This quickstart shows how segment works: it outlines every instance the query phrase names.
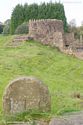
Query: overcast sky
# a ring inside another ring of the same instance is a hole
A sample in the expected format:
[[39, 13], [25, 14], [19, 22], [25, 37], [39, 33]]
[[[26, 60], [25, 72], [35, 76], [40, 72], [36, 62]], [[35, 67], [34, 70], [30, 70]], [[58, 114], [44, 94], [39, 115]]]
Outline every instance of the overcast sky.
[[15, 6], [19, 3], [21, 4], [28, 3], [29, 4], [34, 3], [38, 3], [38, 4], [42, 2], [47, 2], [52, 1], [53, 2], [57, 1], [58, 2], [59, 1], [64, 4], [65, 12], [67, 19], [68, 22], [73, 19], [76, 19], [76, 23], [77, 25], [81, 25], [81, 23], [83, 20], [83, 0], [1, 0], [0, 3], [0, 21], [3, 22], [7, 19], [9, 19], [11, 16], [12, 11]]

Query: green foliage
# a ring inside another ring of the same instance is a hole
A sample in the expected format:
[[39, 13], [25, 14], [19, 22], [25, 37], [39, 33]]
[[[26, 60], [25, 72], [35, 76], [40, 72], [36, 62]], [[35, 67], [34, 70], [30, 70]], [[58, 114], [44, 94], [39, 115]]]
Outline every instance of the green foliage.
[[5, 35], [11, 34], [10, 33], [10, 20], [6, 20], [4, 24], [3, 33]]
[[27, 24], [26, 22], [18, 26], [16, 30], [15, 29], [15, 34], [27, 34], [28, 32], [28, 22]]
[[63, 21], [64, 25], [64, 31], [67, 31], [67, 22], [66, 18], [63, 4], [59, 3], [53, 3], [49, 2], [51, 3], [43, 3], [39, 5], [35, 4], [28, 5], [27, 2], [24, 6], [20, 5], [17, 5], [14, 9], [12, 13], [11, 20], [11, 32], [13, 35], [15, 31], [18, 26], [19, 25], [23, 23], [25, 21], [29, 21], [31, 19], [58, 19]]
[[73, 32], [74, 34], [75, 39], [80, 39], [80, 35], [83, 35], [83, 26], [76, 27], [74, 21], [71, 26], [69, 23], [68, 28], [68, 32]]
[[29, 19], [37, 19], [38, 15], [38, 5], [36, 4], [30, 4], [32, 5], [25, 4], [24, 7], [24, 13], [25, 21], [29, 21]]
[[5, 25], [7, 26], [4, 26], [3, 30], [3, 34], [6, 35], [10, 34], [10, 25]]
[[15, 34], [14, 33], [17, 27], [23, 23], [24, 21], [24, 9], [22, 5], [18, 4], [14, 9], [11, 16], [11, 34]]
[[[47, 7], [45, 3], [42, 4], [41, 3], [38, 9], [38, 19], [46, 19], [47, 18], [46, 15]], [[50, 17], [49, 16], [49, 18], [50, 18]]]
[[8, 19], [4, 22], [4, 25], [6, 25], [10, 24], [10, 21], [12, 20]]
[[83, 25], [79, 26], [81, 27], [77, 27], [77, 32], [76, 32], [79, 39], [80, 39], [80, 35], [82, 35], [82, 40], [83, 38]]
[[42, 120], [47, 120], [48, 121], [51, 117], [49, 113], [41, 112], [40, 112], [36, 110], [32, 110], [34, 111], [30, 110], [25, 112], [14, 114], [16, 115], [11, 115], [7, 116], [9, 115], [5, 116], [4, 120], [7, 122], [11, 121], [9, 122], [13, 121], [11, 122], [20, 121], [24, 121], [24, 122], [28, 121], [32, 121], [38, 119], [38, 120], [42, 118], [44, 119]]
[[0, 24], [0, 35], [3, 31], [4, 25], [2, 24]]

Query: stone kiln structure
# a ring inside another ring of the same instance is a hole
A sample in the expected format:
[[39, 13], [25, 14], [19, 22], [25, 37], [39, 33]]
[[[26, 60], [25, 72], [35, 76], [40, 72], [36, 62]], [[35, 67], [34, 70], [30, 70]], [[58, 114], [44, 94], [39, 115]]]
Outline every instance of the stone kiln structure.
[[11, 82], [7, 88], [3, 97], [3, 107], [5, 114], [13, 114], [26, 111], [31, 110], [38, 110], [42, 112], [44, 111], [46, 112], [51, 110], [51, 100], [49, 92], [47, 86], [46, 86], [39, 80], [35, 78], [31, 77], [21, 77], [23, 78], [19, 78]]
[[63, 22], [61, 20], [51, 19], [47, 19], [43, 20], [30, 20], [29, 23], [29, 36], [33, 38], [35, 40], [39, 41], [44, 44], [48, 45], [55, 46], [61, 49], [62, 47], [63, 49], [64, 43], [64, 37]]

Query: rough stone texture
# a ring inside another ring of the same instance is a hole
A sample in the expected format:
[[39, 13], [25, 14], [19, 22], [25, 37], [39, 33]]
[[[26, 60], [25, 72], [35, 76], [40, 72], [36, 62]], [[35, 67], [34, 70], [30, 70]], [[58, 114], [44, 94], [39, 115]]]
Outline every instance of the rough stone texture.
[[65, 33], [64, 35], [64, 39], [65, 45], [66, 47], [71, 46], [72, 43], [73, 45], [74, 40], [75, 42], [74, 33]]
[[80, 113], [74, 113], [70, 115], [65, 116], [61, 118], [53, 118], [49, 124], [50, 125], [83, 125], [83, 112], [78, 112]]
[[33, 40], [33, 39], [42, 43], [46, 45], [49, 45], [57, 47], [61, 49], [62, 47], [63, 49], [64, 43], [64, 37], [63, 22], [61, 20], [51, 19], [45, 19], [43, 20], [30, 20], [29, 23], [29, 34], [27, 35], [17, 36], [13, 39], [12, 43], [14, 44], [15, 42], [15, 45], [17, 41], [17, 43], [20, 42], [29, 40]]
[[69, 124], [68, 124], [67, 120], [62, 118], [53, 118], [49, 124], [50, 125], [71, 125]]
[[[38, 33], [41, 35], [41, 34], [45, 36], [45, 35], [49, 33], [53, 33], [57, 31], [60, 32], [64, 33], [62, 32], [64, 32], [63, 29], [63, 22], [61, 20], [53, 19], [46, 19], [42, 20], [30, 20], [29, 23], [29, 34], [30, 32], [33, 36], [34, 34], [35, 33], [35, 34]], [[36, 31], [37, 32], [35, 32], [35, 31]], [[43, 31], [43, 32], [42, 33], [42, 31]]]
[[21, 35], [23, 36], [18, 36], [14, 37], [14, 38], [12, 42], [20, 42], [24, 41], [33, 40], [33, 38], [27, 35]]
[[64, 34], [63, 26], [63, 22], [61, 20], [51, 19], [47, 19], [43, 20], [32, 20], [34, 21], [30, 20], [29, 23], [29, 37], [30, 35], [33, 39], [34, 37], [34, 40], [40, 41], [41, 43], [54, 46], [61, 48], [64, 46], [64, 38], [63, 34]]
[[[63, 26], [63, 22], [61, 20], [51, 19], [46, 19], [42, 20], [30, 20], [29, 23], [29, 36], [33, 38], [33, 39], [38, 41], [46, 45], [50, 45], [56, 47], [58, 47], [59, 48], [61, 52], [63, 52], [67, 54], [73, 55], [79, 58], [79, 53], [76, 52], [79, 50], [83, 50], [83, 42], [80, 42], [83, 40], [79, 40], [81, 41], [75, 39], [74, 34], [75, 33], [70, 32], [72, 33], [64, 33]], [[80, 53], [80, 58], [83, 59], [83, 56], [81, 52]]]
[[34, 123], [36, 124], [34, 125], [49, 125], [49, 123], [48, 122], [39, 120], [40, 121], [36, 120]]
[[25, 111], [31, 109], [33, 109], [43, 111], [50, 111], [51, 107], [51, 101], [49, 93], [47, 86], [45, 86], [42, 82], [35, 78], [31, 77], [21, 77], [23, 78], [19, 78], [15, 80], [10, 83], [5, 91], [5, 93], [3, 97], [3, 108], [5, 113], [10, 114], [8, 113], [12, 114]]

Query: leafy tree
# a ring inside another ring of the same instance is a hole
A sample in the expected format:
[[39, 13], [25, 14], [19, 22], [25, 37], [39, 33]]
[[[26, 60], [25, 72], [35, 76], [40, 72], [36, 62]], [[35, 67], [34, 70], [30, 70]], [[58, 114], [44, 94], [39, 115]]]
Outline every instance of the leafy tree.
[[38, 19], [46, 19], [46, 13], [47, 5], [44, 3], [43, 3], [39, 5], [38, 10]]
[[3, 29], [3, 34], [6, 35], [10, 34], [10, 25], [5, 25]]
[[22, 5], [18, 4], [14, 9], [11, 16], [11, 34], [14, 34], [15, 30], [18, 26], [19, 25], [23, 23], [24, 21], [24, 9]]
[[4, 25], [0, 22], [0, 35], [3, 31]]
[[30, 14], [29, 12], [30, 18], [28, 19], [37, 19], [38, 17], [38, 5], [37, 4], [33, 4], [29, 6]]
[[4, 23], [3, 34], [6, 35], [10, 34], [10, 19], [6, 20]]
[[77, 38], [78, 31], [76, 25], [76, 21], [77, 20], [73, 19], [69, 22], [69, 28], [70, 32], [74, 32], [74, 33]]
[[74, 19], [72, 19], [69, 23], [70, 26], [72, 27], [76, 27], [76, 20]]
[[4, 25], [9, 25], [11, 20], [9, 19], [7, 19], [4, 23]]
[[41, 3], [40, 5], [36, 4], [34, 4], [28, 5], [27, 3], [23, 6], [18, 4], [14, 9], [12, 13], [11, 20], [11, 32], [13, 35], [17, 27], [23, 23], [24, 21], [26, 22], [30, 20], [31, 19], [58, 19], [63, 21], [64, 27], [64, 31], [67, 31], [68, 27], [67, 26], [67, 20], [66, 18], [63, 4], [59, 3], [55, 2], [57, 3], [53, 3], [52, 2], [48, 3]]

